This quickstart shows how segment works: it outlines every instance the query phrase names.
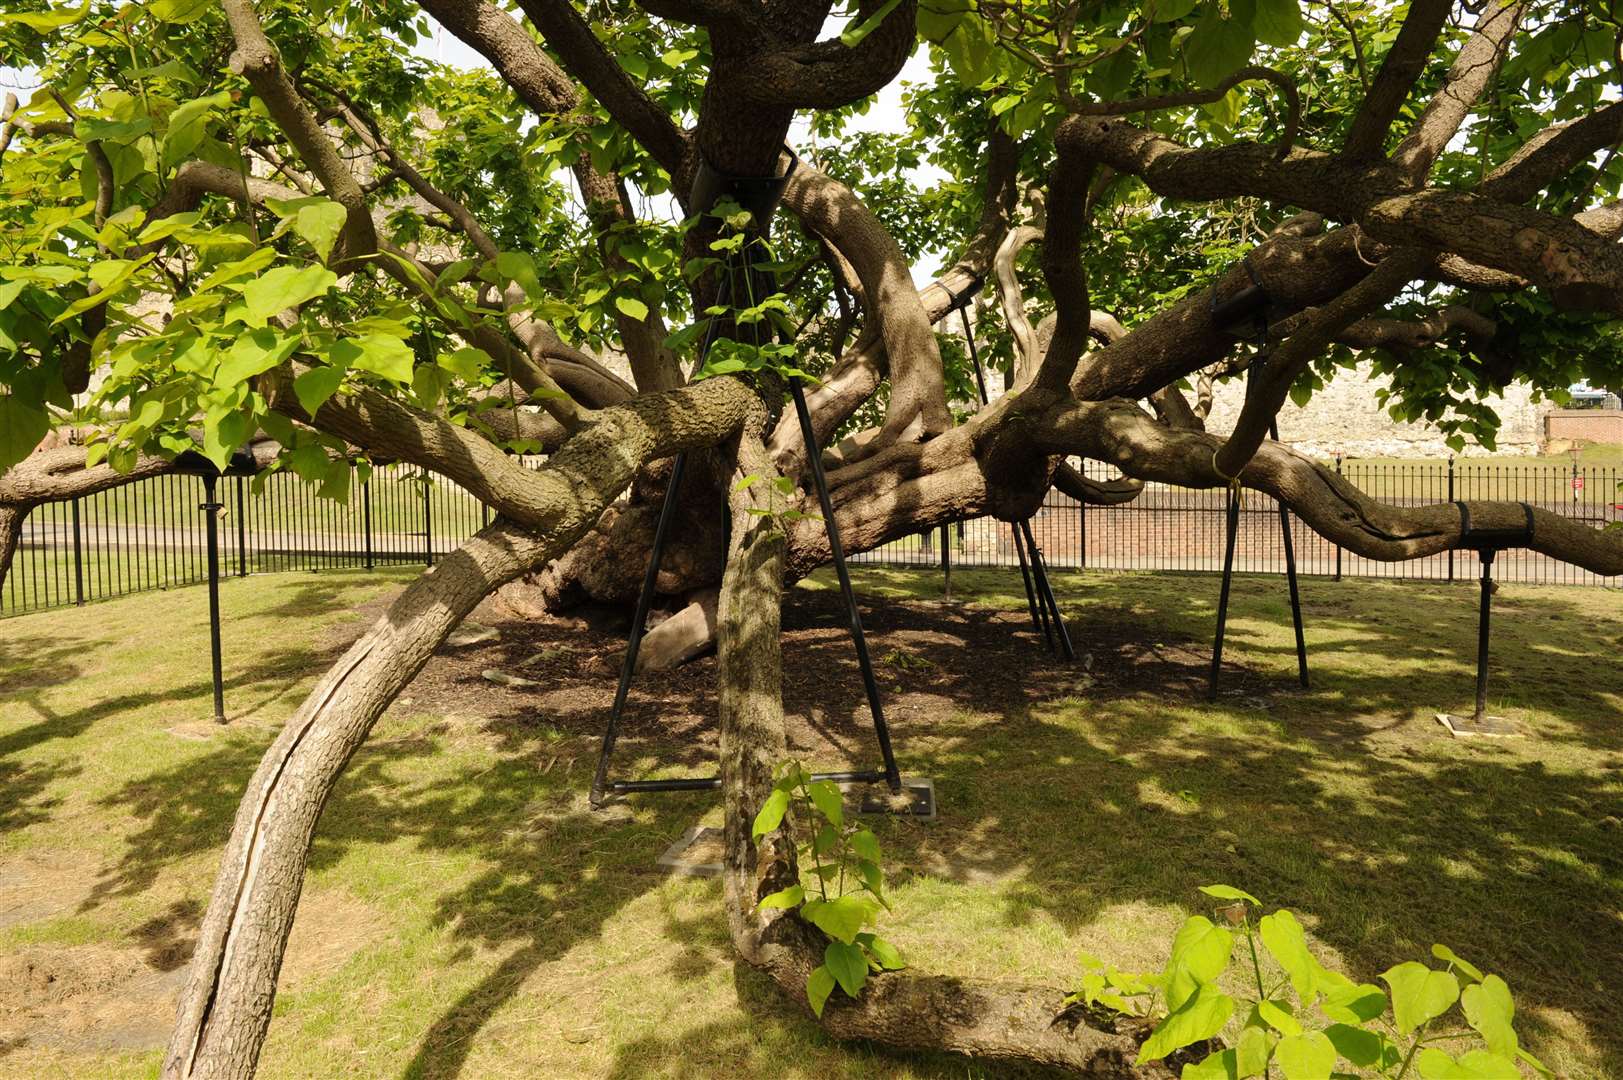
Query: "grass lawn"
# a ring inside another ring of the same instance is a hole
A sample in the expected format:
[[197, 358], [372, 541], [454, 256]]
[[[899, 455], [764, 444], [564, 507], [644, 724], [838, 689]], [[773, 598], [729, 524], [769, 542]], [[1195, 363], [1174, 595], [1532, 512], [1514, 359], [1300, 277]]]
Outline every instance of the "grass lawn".
[[[956, 605], [938, 607], [936, 575], [859, 572], [904, 769], [937, 779], [939, 822], [878, 821], [896, 908], [883, 927], [917, 969], [1073, 983], [1083, 949], [1130, 969], [1158, 967], [1182, 918], [1208, 908], [1196, 886], [1227, 881], [1301, 914], [1321, 960], [1365, 980], [1442, 942], [1511, 983], [1524, 1041], [1563, 1077], [1623, 1076], [1623, 692], [1623, 597], [1616, 590], [1504, 587], [1496, 602], [1492, 703], [1531, 735], [1501, 742], [1450, 740], [1431, 713], [1468, 706], [1474, 669], [1475, 591], [1466, 586], [1307, 580], [1304, 593], [1314, 689], [1297, 691], [1284, 581], [1244, 577], [1236, 583], [1224, 694], [1211, 706], [1200, 695], [1218, 584], [1214, 577], [1060, 574], [1055, 583], [1084, 663], [1062, 670], [1031, 645], [1017, 573], [955, 572]], [[654, 796], [596, 815], [584, 800], [603, 712], [510, 706], [521, 698], [430, 695], [413, 685], [357, 754], [322, 819], [260, 1076], [293, 1077], [1003, 1077], [1010, 1071], [832, 1043], [758, 977], [733, 967], [717, 882], [655, 873], [654, 859], [687, 826], [720, 821], [713, 794]], [[205, 590], [178, 590], [0, 621], [0, 1077], [153, 1076], [179, 981], [245, 778], [321, 670], [414, 570], [258, 576], [223, 584], [229, 728], [210, 725]], [[934, 623], [946, 637], [996, 618], [1009, 628], [1007, 654], [946, 649], [921, 660], [909, 634]], [[649, 736], [628, 739], [624, 768], [704, 761], [706, 747]], [[830, 681], [831, 711], [859, 708], [853, 673]], [[841, 734], [801, 749], [811, 765], [843, 761]], [[993, 707], [977, 688], [995, 668], [1015, 689]], [[594, 676], [605, 701], [613, 676]]]

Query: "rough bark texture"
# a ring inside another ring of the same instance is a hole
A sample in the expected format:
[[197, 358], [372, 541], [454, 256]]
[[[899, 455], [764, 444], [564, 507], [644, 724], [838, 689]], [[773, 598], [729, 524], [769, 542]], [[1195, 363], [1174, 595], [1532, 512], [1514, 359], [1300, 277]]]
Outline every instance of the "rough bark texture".
[[[791, 824], [756, 845], [751, 838], [752, 821], [773, 784], [773, 768], [787, 753], [781, 694], [780, 616], [786, 543], [774, 519], [747, 512], [766, 507], [751, 491], [735, 495], [734, 540], [721, 593], [718, 673], [725, 822], [724, 893], [730, 929], [741, 959], [770, 975], [787, 995], [804, 1005], [807, 977], [821, 963], [825, 937], [795, 914], [756, 911], [760, 898], [799, 881]], [[851, 999], [838, 990], [828, 1001], [820, 1023], [835, 1037], [869, 1040], [900, 1049], [948, 1050], [981, 1059], [1034, 1062], [1090, 1077], [1172, 1076], [1162, 1067], [1134, 1068], [1138, 1045], [1133, 1037], [1091, 1027], [1065, 1008], [1063, 989], [917, 974], [905, 970], [871, 975], [859, 998]], [[741, 471], [770, 468], [764, 452], [741, 454]]]

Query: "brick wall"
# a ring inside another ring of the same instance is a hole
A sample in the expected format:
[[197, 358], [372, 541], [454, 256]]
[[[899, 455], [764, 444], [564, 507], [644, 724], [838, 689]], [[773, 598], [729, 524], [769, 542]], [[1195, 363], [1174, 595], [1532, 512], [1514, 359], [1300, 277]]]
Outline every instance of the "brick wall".
[[1545, 415], [1545, 437], [1547, 442], [1564, 442], [1581, 441], [1623, 445], [1623, 409], [1552, 409]]

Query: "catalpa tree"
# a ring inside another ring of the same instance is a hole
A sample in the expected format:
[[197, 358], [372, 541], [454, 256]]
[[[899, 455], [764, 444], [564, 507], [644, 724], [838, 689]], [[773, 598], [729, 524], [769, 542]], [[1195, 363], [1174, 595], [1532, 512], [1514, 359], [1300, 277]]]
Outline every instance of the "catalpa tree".
[[[1053, 486], [1093, 504], [1130, 501], [1147, 481], [1266, 490], [1339, 546], [1381, 561], [1421, 558], [1462, 541], [1456, 506], [1387, 507], [1267, 435], [1277, 410], [1361, 358], [1390, 378], [1392, 410], [1491, 445], [1496, 419], [1481, 398], [1519, 380], [1555, 397], [1576, 380], [1622, 384], [1623, 270], [1617, 15], [1601, 0], [1298, 4], [1293, 0], [861, 0], [854, 10], [800, 0], [303, 0], [84, 0], [80, 5], [14, 0], [0, 18], [0, 59], [39, 87], [5, 106], [0, 150], [0, 572], [30, 506], [163, 471], [187, 448], [223, 465], [240, 446], [344, 499], [353, 461], [405, 461], [456, 482], [497, 510], [495, 522], [413, 583], [318, 683], [251, 779], [226, 850], [163, 1070], [167, 1077], [249, 1076], [270, 1021], [277, 975], [320, 811], [351, 753], [456, 624], [492, 591], [522, 581], [544, 607], [631, 598], [676, 453], [691, 455], [659, 592], [674, 607], [718, 594], [728, 919], [740, 954], [802, 1000], [827, 940], [794, 906], [756, 907], [799, 881], [794, 846], [779, 828], [750, 837], [784, 748], [777, 639], [782, 586], [829, 560], [829, 534], [808, 480], [811, 457], [783, 388], [802, 377], [840, 532], [852, 551], [977, 514], [1021, 521]], [[1134, 1071], [1132, 1039], [1082, 1023], [1055, 1024], [1059, 992], [886, 970], [820, 1012], [833, 1035], [1040, 1062], [1109, 1075]], [[1623, 574], [1623, 538], [1533, 508], [1530, 547], [1602, 574]], [[978, 407], [961, 342], [935, 325], [965, 303], [1004, 377], [1002, 393]], [[880, 134], [850, 124], [917, 54], [930, 74], [906, 90], [904, 129]], [[1240, 377], [1249, 389], [1232, 432], [1205, 431], [1212, 384]], [[443, 32], [489, 62], [473, 70], [426, 61], [417, 43]], [[1522, 528], [1522, 506], [1479, 501], [1467, 509], [1479, 526]], [[32, 453], [55, 426], [71, 426], [85, 445]], [[1118, 481], [1089, 481], [1077, 458], [1114, 465]], [[915, 281], [909, 267], [947, 251], [933, 281]], [[775, 221], [748, 192], [782, 192]]]

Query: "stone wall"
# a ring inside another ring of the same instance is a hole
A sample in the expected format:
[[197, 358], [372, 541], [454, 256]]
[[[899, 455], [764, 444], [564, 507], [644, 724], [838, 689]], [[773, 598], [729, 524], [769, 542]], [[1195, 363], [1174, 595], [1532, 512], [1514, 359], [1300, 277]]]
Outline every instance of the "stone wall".
[[[1377, 403], [1376, 393], [1387, 381], [1374, 376], [1367, 362], [1353, 369], [1343, 369], [1301, 409], [1288, 401], [1278, 416], [1281, 440], [1308, 454], [1329, 458], [1339, 454], [1361, 457], [1446, 457], [1453, 453], [1445, 443], [1443, 433], [1428, 423], [1399, 423]], [[1533, 403], [1531, 387], [1516, 384], [1503, 397], [1493, 396], [1485, 401], [1502, 419], [1495, 454], [1538, 454], [1543, 434], [1542, 414], [1550, 408], [1546, 402]], [[1244, 384], [1239, 378], [1217, 386], [1207, 429], [1220, 435], [1231, 431], [1243, 404]], [[1466, 457], [1490, 452], [1471, 443], [1463, 452]]]

